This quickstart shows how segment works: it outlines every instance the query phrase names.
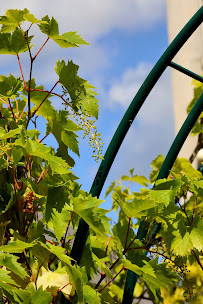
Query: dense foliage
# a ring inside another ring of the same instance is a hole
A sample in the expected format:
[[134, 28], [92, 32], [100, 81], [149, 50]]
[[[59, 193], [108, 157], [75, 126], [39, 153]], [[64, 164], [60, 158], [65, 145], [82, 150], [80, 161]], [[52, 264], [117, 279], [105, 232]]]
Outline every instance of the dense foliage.
[[[142, 176], [137, 176], [132, 169], [129, 176], [122, 176], [121, 181], [113, 182], [106, 193], [112, 195], [113, 208], [118, 214], [118, 222], [110, 227], [110, 219], [106, 216], [107, 211], [100, 207], [102, 201], [83, 191], [77, 182], [77, 178], [73, 173], [74, 160], [69, 154], [69, 150], [79, 156], [77, 132], [84, 131], [84, 136], [88, 136], [97, 162], [102, 156], [102, 145], [100, 135], [97, 131], [93, 120], [98, 118], [98, 102], [95, 96], [94, 87], [78, 75], [78, 66], [71, 61], [57, 60], [55, 68], [58, 80], [49, 91], [42, 85], [38, 85], [32, 74], [33, 65], [50, 38], [62, 48], [76, 47], [88, 44], [75, 32], [66, 32], [60, 36], [57, 21], [46, 16], [39, 21], [26, 10], [8, 10], [5, 16], [0, 17], [0, 54], [11, 54], [17, 57], [21, 76], [0, 76], [0, 299], [1, 303], [60, 303], [63, 296], [73, 303], [121, 303], [126, 271], [130, 269], [139, 275], [140, 279], [136, 286], [134, 295], [140, 300], [147, 293], [154, 303], [167, 303], [167, 294], [176, 294], [178, 289], [180, 293], [179, 300], [184, 302], [184, 295], [190, 302], [196, 296], [200, 303], [202, 280], [195, 275], [191, 276], [188, 270], [194, 269], [198, 276], [202, 268], [202, 260], [203, 239], [202, 232], [203, 224], [201, 220], [202, 212], [203, 184], [202, 174], [185, 159], [177, 159], [173, 169], [167, 179], [157, 181], [154, 188], [150, 191], [164, 158], [159, 155], [152, 163], [153, 169], [149, 180]], [[79, 265], [72, 263], [70, 256], [71, 245], [81, 217], [87, 222], [90, 228], [90, 233]], [[30, 31], [35, 24], [46, 37], [45, 42], [36, 54], [32, 55], [32, 49]], [[20, 58], [26, 51], [30, 61], [30, 76], [26, 82]], [[57, 150], [42, 143], [50, 133], [54, 136], [58, 144]], [[139, 240], [138, 224], [143, 220], [148, 233], [143, 241]], [[38, 119], [41, 115], [46, 122], [46, 130], [41, 135], [38, 126]], [[58, 97], [62, 110], [56, 110], [50, 101], [53, 96]], [[155, 239], [151, 236], [155, 222], [161, 225], [161, 230]], [[139, 192], [130, 190], [134, 183], [143, 186]], [[203, 88], [197, 82], [195, 99]], [[194, 133], [199, 134], [202, 130], [197, 123]], [[61, 88], [61, 94], [55, 91], [56, 86]], [[135, 261], [135, 254], [140, 258]], [[29, 23], [28, 29], [23, 27]]]

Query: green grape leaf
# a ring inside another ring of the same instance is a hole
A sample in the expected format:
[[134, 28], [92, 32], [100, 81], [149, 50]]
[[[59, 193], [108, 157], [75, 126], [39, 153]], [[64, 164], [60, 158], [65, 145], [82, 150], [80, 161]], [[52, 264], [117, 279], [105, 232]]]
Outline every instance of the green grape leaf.
[[164, 160], [164, 156], [163, 155], [159, 155], [152, 161], [151, 166], [153, 169], [151, 173], [150, 174], [150, 181], [153, 183], [155, 181], [158, 174], [162, 165]]
[[26, 143], [24, 143], [22, 139], [18, 139], [15, 141], [15, 145], [23, 147], [26, 151], [28, 155], [29, 153], [31, 156], [35, 156], [47, 161], [51, 168], [53, 175], [54, 173], [65, 174], [70, 173], [69, 166], [63, 159], [52, 154], [51, 153], [50, 148], [48, 148], [44, 145], [35, 140], [36, 141], [28, 139]]
[[143, 279], [146, 283], [156, 299], [158, 300], [157, 294], [158, 296], [160, 293], [160, 287], [164, 288], [166, 289], [176, 281], [177, 281], [177, 274], [171, 269], [166, 266], [169, 264], [165, 263], [158, 264], [158, 258], [156, 258], [146, 263], [149, 265], [154, 269], [154, 271], [156, 278], [153, 278], [155, 277], [151, 275], [146, 273], [143, 273], [142, 277]]
[[189, 176], [189, 179], [200, 179], [202, 176], [201, 172], [200, 172], [194, 168], [190, 162], [185, 158], [177, 158], [175, 162], [173, 167], [173, 171], [178, 174], [181, 172], [182, 173], [185, 175]]
[[6, 133], [5, 130], [3, 134], [0, 134], [0, 140], [5, 139], [11, 138], [16, 136], [14, 135], [19, 135], [21, 131], [20, 128], [15, 128], [17, 129], [11, 130], [10, 131]]
[[83, 287], [84, 299], [84, 303], [88, 303], [101, 304], [100, 294], [98, 292], [88, 285], [84, 285]]
[[123, 265], [126, 269], [130, 270], [135, 273], [139, 275], [139, 276], [143, 274], [143, 272], [142, 268], [135, 264], [132, 264], [129, 260], [125, 259], [126, 260], [122, 260], [123, 264]]
[[126, 181], [132, 181], [139, 184], [144, 186], [147, 187], [148, 187], [148, 186], [150, 183], [147, 178], [146, 178], [143, 176], [133, 175], [135, 176], [127, 176], [125, 175], [121, 177], [121, 180]]
[[[18, 258], [19, 257], [9, 254], [5, 254], [0, 251], [0, 265], [5, 267], [10, 270], [18, 276], [22, 278], [26, 278], [24, 277], [28, 276], [24, 268], [17, 262]], [[1, 246], [0, 248], [1, 250]]]
[[174, 237], [171, 243], [171, 251], [176, 255], [182, 256], [189, 255], [192, 249], [196, 249], [200, 251], [203, 249], [203, 233], [202, 235], [203, 227], [203, 223], [201, 219], [200, 220], [198, 216], [195, 216], [193, 220], [193, 225], [188, 227], [189, 226], [180, 226], [179, 224], [179, 229], [174, 230], [173, 233]]
[[28, 14], [28, 10], [26, 8], [23, 10], [11, 9], [7, 10], [5, 16], [1, 16], [0, 19], [0, 24], [2, 24], [1, 31], [1, 32], [5, 32], [4, 33], [13, 31], [16, 27], [18, 27], [20, 23], [24, 21], [25, 19], [24, 17], [27, 12]]
[[18, 239], [14, 241], [13, 241], [6, 245], [2, 245], [0, 248], [0, 251], [10, 253], [19, 253], [23, 252], [24, 249], [31, 248], [36, 244], [36, 241], [30, 242], [32, 243], [28, 243], [18, 240]]
[[180, 189], [181, 187], [184, 183], [180, 180], [174, 180], [160, 179], [162, 180], [158, 180], [152, 190], [149, 190], [149, 197], [150, 199], [155, 201], [158, 203], [162, 203], [166, 206], [170, 203], [174, 203], [177, 193]]
[[63, 48], [74, 47], [78, 47], [80, 44], [87, 45], [89, 44], [76, 33], [78, 32], [69, 32], [62, 34], [64, 35], [59, 35], [58, 23], [52, 16], [52, 19], [49, 18], [47, 14], [46, 16], [42, 18], [42, 21], [47, 22], [44, 24], [40, 24], [38, 25], [41, 31], [45, 34], [55, 42], [61, 47]]
[[[126, 220], [122, 221], [120, 221], [116, 224], [114, 225], [112, 230], [114, 237], [115, 237], [120, 240], [121, 244], [122, 244], [122, 248], [125, 248], [134, 238], [135, 240], [135, 234], [132, 228], [130, 226], [129, 231], [128, 228], [128, 221]], [[128, 230], [128, 240], [126, 242], [127, 233]], [[142, 244], [139, 240], [140, 244], [141, 247], [142, 245]]]
[[41, 286], [36, 290], [34, 286], [34, 284], [29, 284], [27, 288], [25, 289], [30, 292], [31, 292], [31, 296], [32, 295], [30, 300], [31, 300], [30, 304], [50, 304], [53, 298], [51, 294], [51, 293], [46, 290], [43, 290], [43, 288]]
[[58, 25], [57, 21], [52, 17], [51, 21], [47, 14], [46, 16], [41, 19], [41, 20], [46, 22], [47, 23], [43, 23], [38, 25], [41, 31], [45, 34], [49, 36], [49, 37], [56, 36], [59, 34]]
[[42, 287], [42, 289], [47, 291], [51, 293], [53, 297], [54, 296], [57, 296], [60, 289], [65, 296], [65, 297], [69, 299], [69, 296], [73, 296], [75, 292], [73, 287], [70, 281], [69, 275], [64, 271], [65, 269], [58, 268], [56, 271], [52, 271], [48, 270], [48, 272], [44, 267], [40, 267], [39, 274], [36, 282], [37, 288]]
[[65, 249], [61, 247], [53, 245], [49, 243], [46, 245], [41, 242], [39, 242], [40, 245], [55, 255], [62, 261], [67, 265], [69, 265], [71, 262], [71, 258], [64, 253], [65, 251]]
[[70, 131], [64, 130], [63, 130], [61, 134], [61, 139], [64, 144], [71, 150], [79, 156], [80, 155], [79, 153], [78, 142], [76, 138], [77, 138], [77, 135], [74, 133]]
[[[5, 54], [16, 55], [20, 53], [28, 51], [27, 41], [26, 40], [23, 35], [23, 34], [20, 29], [16, 28], [13, 32], [12, 34], [8, 33], [0, 33], [0, 54]], [[34, 36], [30, 36], [27, 38], [28, 42], [29, 44]]]
[[45, 209], [45, 219], [47, 223], [50, 221], [54, 211], [61, 213], [65, 205], [69, 202], [69, 197], [68, 199], [69, 194], [67, 192], [65, 187], [61, 186], [58, 187], [50, 188], [49, 187], [48, 192], [47, 201]]
[[92, 257], [95, 262], [96, 262], [96, 266], [99, 267], [100, 270], [106, 274], [108, 278], [112, 278], [113, 276], [111, 272], [105, 263], [106, 261], [107, 263], [110, 262], [108, 257], [101, 258], [103, 259], [98, 258], [96, 254], [92, 253]]
[[91, 116], [95, 116], [93, 117], [98, 118], [98, 100], [93, 96], [97, 95], [97, 93], [93, 91], [93, 86], [88, 83], [89, 82], [79, 77], [77, 74], [79, 66], [75, 65], [72, 61], [68, 61], [67, 65], [66, 65], [64, 60], [60, 61], [58, 60], [56, 63], [55, 70], [56, 72], [59, 76], [59, 81], [67, 90], [67, 91], [71, 98], [71, 100], [73, 104], [73, 108], [76, 112], [81, 109], [82, 113], [87, 113]]
[[[44, 88], [44, 86], [36, 86], [35, 80], [36, 79], [32, 78], [31, 83], [31, 89], [34, 90], [40, 90], [38, 91], [31, 91], [30, 94], [30, 101], [36, 106], [32, 108], [32, 112], [34, 112], [38, 106], [40, 106], [36, 113], [37, 115], [41, 115], [40, 114], [46, 119], [48, 119], [48, 117], [52, 117], [51, 118], [54, 116], [55, 110], [50, 101], [48, 98], [54, 96], [46, 92], [43, 92]], [[23, 93], [24, 95], [28, 96], [28, 93], [24, 88]], [[29, 82], [26, 82], [27, 87], [29, 87]]]
[[13, 295], [15, 302], [19, 303], [23, 303], [28, 304], [32, 303], [31, 301], [32, 295], [31, 291], [26, 290], [19, 288], [19, 289], [14, 291]]
[[16, 78], [11, 74], [10, 73], [9, 77], [1, 75], [0, 76], [0, 96], [8, 98], [14, 98], [19, 96], [19, 92], [22, 88], [23, 87], [22, 82], [20, 79], [21, 78]]
[[134, 200], [130, 202], [126, 201], [123, 201], [115, 192], [112, 196], [113, 200], [114, 200], [119, 204], [123, 211], [127, 216], [128, 218], [139, 217], [140, 215], [142, 216], [146, 214], [146, 215], [148, 214], [148, 210], [154, 207], [158, 206], [157, 202], [153, 200], [148, 199], [144, 200], [140, 200], [134, 199]]
[[35, 23], [39, 23], [44, 22], [35, 18], [34, 15], [29, 13], [28, 9], [25, 8], [24, 10], [11, 9], [7, 10], [5, 16], [1, 16], [0, 19], [0, 24], [2, 24], [1, 31], [1, 32], [6, 33], [13, 31], [13, 30], [26, 20], [34, 24]]
[[90, 195], [84, 198], [81, 194], [77, 197], [72, 197], [71, 200], [72, 205], [73, 203], [73, 208], [76, 213], [85, 220], [85, 221], [94, 232], [99, 235], [103, 235], [105, 233], [111, 234], [110, 229], [109, 219], [106, 215], [107, 211], [101, 208], [99, 208], [99, 206], [102, 202], [103, 201], [97, 199], [97, 198]]
[[54, 114], [54, 115], [47, 118], [48, 119], [47, 128], [47, 133], [50, 132], [53, 134], [57, 141], [59, 146], [57, 151], [57, 155], [62, 157], [65, 160], [72, 166], [74, 165], [74, 161], [71, 161], [71, 159], [68, 153], [68, 148], [78, 155], [79, 155], [78, 142], [76, 138], [78, 136], [72, 132], [78, 131], [82, 128], [79, 127], [73, 122], [69, 119], [68, 118], [68, 112], [66, 111], [59, 111], [59, 113], [58, 114], [56, 110]]
[[63, 34], [60, 36], [66, 39], [64, 40], [72, 44], [75, 44], [76, 46], [80, 44], [83, 45], [90, 45], [82, 38], [81, 37], [81, 36], [76, 33], [78, 32], [67, 32]]
[[73, 267], [71, 264], [66, 264], [66, 266], [65, 266], [70, 279], [71, 284], [72, 284], [75, 289], [77, 293], [78, 299], [78, 303], [81, 304], [79, 303], [83, 304], [84, 303], [83, 286], [83, 282], [82, 275], [78, 268], [74, 265]]
[[1, 282], [8, 283], [6, 284], [11, 284], [15, 286], [18, 286], [15, 281], [11, 278], [9, 274], [10, 274], [10, 271], [7, 270], [3, 268], [0, 268], [0, 285], [1, 287]]
[[61, 239], [65, 232], [69, 222], [71, 218], [71, 215], [69, 211], [64, 208], [63, 208], [61, 212], [56, 211], [58, 210], [52, 209], [52, 218], [51, 222], [52, 222], [55, 235], [58, 241], [60, 242]]

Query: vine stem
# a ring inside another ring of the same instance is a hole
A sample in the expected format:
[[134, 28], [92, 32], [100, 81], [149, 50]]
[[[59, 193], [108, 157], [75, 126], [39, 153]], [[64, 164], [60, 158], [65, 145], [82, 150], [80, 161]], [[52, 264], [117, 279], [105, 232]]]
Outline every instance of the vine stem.
[[30, 263], [28, 259], [27, 255], [25, 251], [25, 249], [23, 249], [24, 257], [25, 255], [26, 260], [31, 272], [31, 276], [33, 277], [32, 269], [31, 268]]
[[32, 60], [34, 61], [40, 52], [46, 44], [48, 42], [49, 38], [49, 36], [47, 39], [39, 50], [33, 58]]
[[28, 91], [28, 90], [25, 80], [21, 65], [20, 59], [18, 54], [17, 53], [17, 57], [20, 69], [21, 73], [21, 75], [23, 79], [24, 86], [26, 91]]
[[16, 117], [13, 111], [13, 109], [10, 103], [10, 99], [9, 98], [9, 103], [8, 103], [2, 98], [0, 98], [1, 101], [3, 101], [3, 104], [4, 102], [11, 111], [14, 118], [15, 120], [16, 118]]
[[43, 143], [41, 142], [52, 132], [48, 132], [39, 142], [39, 143]]
[[191, 226], [193, 223], [194, 215], [197, 201], [197, 196], [194, 204], [194, 205], [192, 217], [191, 222]]
[[[32, 118], [42, 105], [44, 102], [52, 92], [53, 90], [59, 82], [58, 80], [54, 85], [50, 91], [47, 91], [47, 94], [45, 98], [44, 98], [40, 104], [35, 110], [32, 114], [31, 117]], [[36, 90], [32, 90], [31, 88], [31, 91], [38, 91]]]
[[10, 98], [8, 98], [10, 109], [12, 113], [13, 118], [16, 122], [16, 117], [13, 111], [13, 108], [10, 101]]
[[[146, 222], [147, 218], [146, 216], [143, 226], [134, 238], [127, 247], [127, 248], [123, 250], [123, 256], [128, 250], [132, 250], [130, 249], [129, 248], [135, 240], [135, 239], [139, 238], [138, 237], [145, 227]], [[102, 281], [106, 278], [106, 274], [101, 274], [101, 276], [98, 282], [95, 287], [95, 289], [97, 289]], [[112, 270], [117, 263], [118, 263], [120, 259], [119, 256], [109, 268], [109, 270]]]
[[22, 117], [23, 113], [24, 113], [28, 103], [27, 101], [26, 103], [19, 118], [20, 120]]
[[191, 251], [195, 258], [197, 262], [203, 271], [203, 266], [200, 261], [195, 252], [193, 252], [195, 251], [191, 249]]
[[107, 283], [104, 287], [99, 290], [99, 293], [103, 291], [111, 282], [115, 280], [115, 278], [125, 269], [124, 265], [119, 272]]
[[191, 226], [192, 223], [191, 223], [186, 211], [185, 208], [182, 207], [178, 199], [176, 197], [175, 199], [178, 204], [180, 208], [186, 216], [187, 219], [190, 226]]
[[66, 229], [66, 230], [63, 240], [62, 245], [63, 249], [65, 246], [65, 242], [67, 235], [70, 225], [71, 220], [75, 212], [76, 211], [72, 211], [70, 221], [69, 219], [68, 225]]
[[[48, 95], [45, 99], [49, 96], [50, 92], [53, 96], [54, 95], [62, 99], [64, 103], [72, 109], [74, 113], [76, 113], [72, 105], [70, 104], [72, 103], [67, 102], [63, 97], [64, 94], [61, 95], [54, 92], [52, 92], [52, 90], [55, 88], [53, 87], [51, 91], [43, 90], [37, 89], [31, 89], [31, 91], [37, 91], [44, 92], [48, 93]], [[98, 141], [95, 139], [95, 135], [91, 132], [90, 128], [87, 124], [85, 120], [80, 113], [77, 113], [77, 114], [81, 119], [91, 135], [97, 147], [98, 152], [100, 150]], [[32, 116], [33, 118], [33, 116], [37, 110], [36, 109]], [[59, 83], [59, 82], [60, 81], [56, 82]], [[39, 107], [41, 106], [40, 104]], [[44, 100], [43, 101], [44, 103]]]
[[127, 229], [127, 233], [125, 241], [124, 252], [126, 250], [128, 237], [129, 233], [130, 225], [131, 221], [131, 217], [129, 217], [128, 228]]

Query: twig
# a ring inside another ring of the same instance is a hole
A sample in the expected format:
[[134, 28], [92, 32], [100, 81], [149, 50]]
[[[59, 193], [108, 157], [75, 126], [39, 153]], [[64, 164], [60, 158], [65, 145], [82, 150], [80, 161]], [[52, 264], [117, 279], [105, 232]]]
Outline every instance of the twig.
[[10, 101], [10, 98], [8, 98], [10, 109], [11, 110], [14, 121], [16, 121], [16, 117], [13, 111], [13, 108]]
[[27, 101], [22, 112], [19, 118], [20, 119], [21, 119], [24, 112], [27, 106], [28, 102]]
[[[32, 118], [39, 109], [44, 102], [52, 92], [52, 91], [56, 86], [59, 82], [60, 81], [57, 81], [52, 88], [48, 93], [45, 98], [44, 98], [40, 104], [35, 110], [32, 114], [31, 117]], [[27, 124], [28, 126], [29, 121], [29, 119]]]
[[[135, 239], [139, 238], [138, 237], [145, 227], [146, 222], [147, 218], [146, 216], [145, 221], [142, 228], [141, 229], [130, 243], [124, 251], [123, 249], [123, 255], [129, 250], [130, 250], [129, 248], [135, 240]], [[106, 278], [106, 274], [101, 274], [101, 276], [98, 282], [95, 287], [96, 290], [100, 284], [103, 280], [104, 279]], [[112, 270], [117, 263], [118, 263], [120, 259], [119, 256], [109, 268], [109, 270]]]
[[111, 283], [111, 282], [115, 280], [115, 278], [125, 269], [124, 265], [119, 272], [106, 284], [103, 288], [98, 291], [101, 292]]
[[31, 275], [32, 276], [33, 276], [32, 271], [28, 258], [26, 254], [25, 249], [23, 249], [23, 252], [26, 259], [28, 265], [30, 269]]
[[203, 266], [200, 261], [195, 252], [191, 249], [192, 254], [194, 255], [197, 262], [203, 271]]
[[71, 284], [71, 282], [68, 283], [62, 287], [62, 288], [57, 291], [57, 293], [58, 293], [67, 286]]
[[68, 225], [66, 229], [66, 231], [63, 242], [62, 241], [62, 246], [64, 249], [65, 245], [65, 242], [67, 235], [70, 225], [71, 220], [75, 212], [76, 211], [72, 211], [70, 220], [69, 221]]
[[48, 132], [39, 142], [40, 143], [52, 132]]
[[26, 92], [28, 90], [24, 77], [24, 76], [21, 65], [19, 56], [17, 53], [17, 57], [20, 69], [23, 80], [24, 85]]
[[193, 223], [194, 215], [197, 201], [197, 196], [194, 204], [194, 205], [192, 217], [191, 222], [191, 226]]
[[129, 217], [128, 228], [127, 229], [127, 233], [126, 237], [125, 242], [124, 250], [126, 250], [128, 237], [130, 226], [131, 221], [131, 217]]
[[33, 62], [34, 61], [40, 52], [46, 44], [48, 42], [49, 38], [49, 36], [47, 39], [39, 50], [33, 58]]

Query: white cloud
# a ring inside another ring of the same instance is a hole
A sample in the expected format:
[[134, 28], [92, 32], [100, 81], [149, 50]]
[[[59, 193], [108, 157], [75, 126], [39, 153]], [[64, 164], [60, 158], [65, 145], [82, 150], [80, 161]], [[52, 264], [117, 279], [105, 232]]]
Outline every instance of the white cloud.
[[[145, 79], [149, 73], [153, 66], [151, 63], [140, 62], [138, 66], [134, 68], [127, 69], [119, 79], [114, 80], [111, 87], [109, 91], [109, 107], [113, 107], [119, 104], [123, 107], [127, 108], [142, 84]], [[168, 111], [171, 107], [171, 102], [172, 98], [171, 93], [171, 85], [170, 76], [168, 71], [166, 71], [159, 80], [151, 92], [139, 114], [138, 119], [147, 124], [156, 124], [166, 120], [166, 116], [168, 115]]]
[[92, 39], [100, 37], [105, 34], [109, 33], [111, 30], [116, 29], [132, 31], [136, 31], [141, 28], [148, 28], [152, 26], [162, 19], [165, 15], [165, 1], [161, 0], [96, 0], [98, 1], [92, 0], [59, 0], [55, 1], [45, 0], [31, 0], [27, 1], [23, 0], [12, 0], [8, 1], [4, 1], [1, 6], [1, 11], [4, 15], [5, 10], [12, 8], [22, 9], [26, 7], [39, 18], [47, 14], [51, 17], [53, 15], [59, 23], [62, 31], [65, 30], [77, 30], [86, 37]]
[[[133, 167], [135, 168], [135, 172], [139, 174], [148, 174], [151, 161], [159, 154], [166, 154], [172, 142], [174, 131], [171, 89], [171, 81], [169, 71], [166, 71], [159, 80], [143, 105], [125, 139], [118, 154], [116, 162], [118, 165], [113, 166], [111, 176], [119, 176], [123, 174], [127, 174], [129, 170]], [[109, 109], [113, 110], [119, 106], [125, 111], [150, 71], [153, 65], [149, 63], [140, 63], [136, 68], [127, 69], [119, 79], [113, 81], [112, 85], [109, 91]]]

